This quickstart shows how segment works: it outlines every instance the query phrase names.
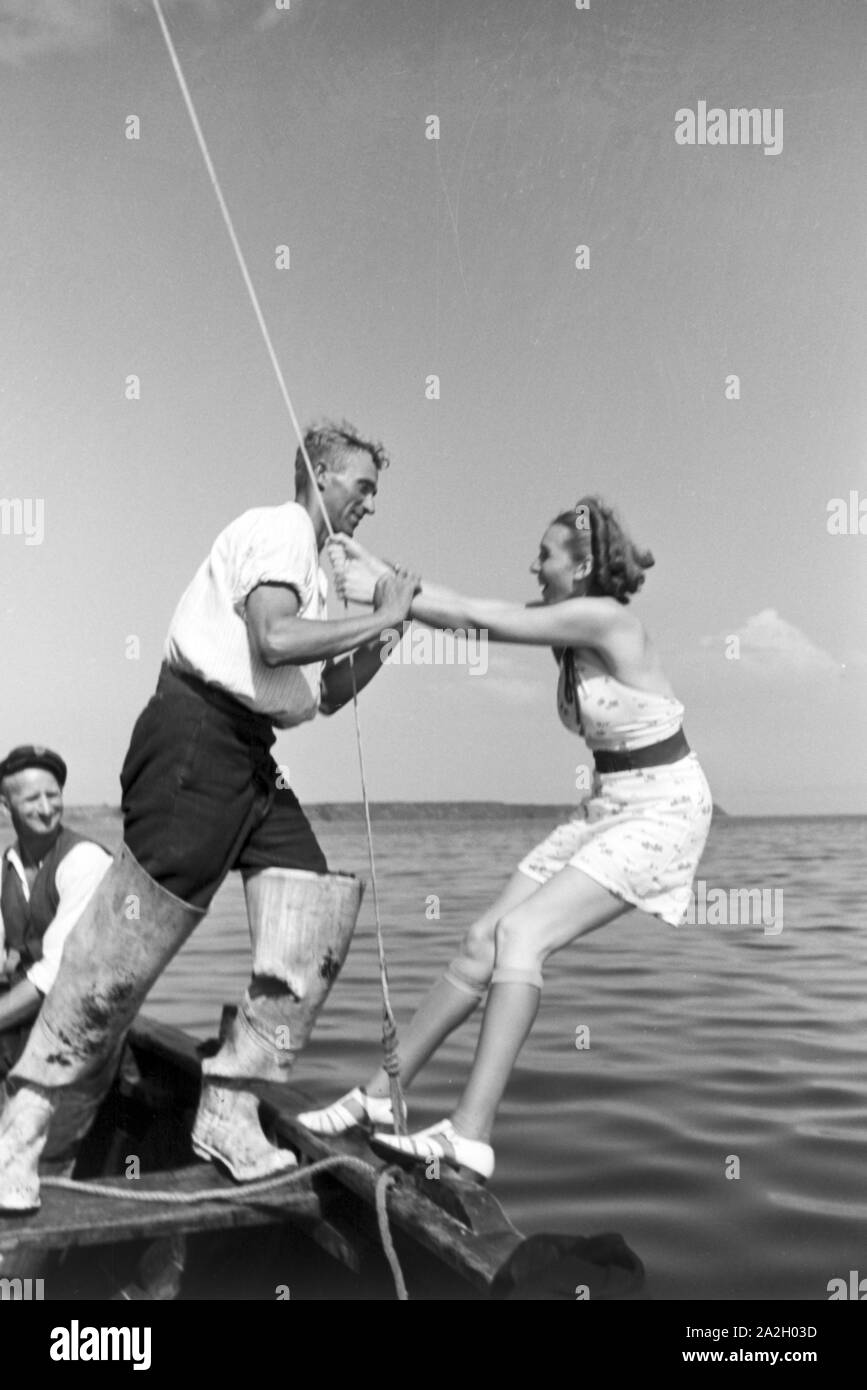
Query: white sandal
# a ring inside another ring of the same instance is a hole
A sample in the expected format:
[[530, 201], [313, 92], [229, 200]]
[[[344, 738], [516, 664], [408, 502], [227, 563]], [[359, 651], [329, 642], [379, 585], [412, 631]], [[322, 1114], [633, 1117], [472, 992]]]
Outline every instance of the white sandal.
[[491, 1177], [494, 1171], [494, 1150], [489, 1144], [466, 1138], [456, 1133], [450, 1120], [446, 1119], [414, 1135], [401, 1136], [376, 1132], [370, 1144], [378, 1153], [393, 1159], [403, 1159], [413, 1164], [425, 1164], [433, 1160], [442, 1161], [465, 1177], [482, 1182]]
[[393, 1126], [393, 1114], [390, 1098], [369, 1097], [362, 1088], [355, 1088], [328, 1107], [297, 1115], [298, 1121], [314, 1133], [326, 1135], [339, 1135], [357, 1127], [371, 1132], [375, 1126]]

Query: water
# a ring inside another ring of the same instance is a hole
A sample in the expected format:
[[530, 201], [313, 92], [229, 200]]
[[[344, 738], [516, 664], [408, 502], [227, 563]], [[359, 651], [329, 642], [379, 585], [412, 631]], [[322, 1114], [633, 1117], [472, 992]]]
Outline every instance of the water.
[[[620, 1232], [646, 1265], [648, 1296], [657, 1299], [826, 1299], [829, 1279], [867, 1272], [867, 935], [861, 903], [867, 856], [864, 818], [716, 820], [699, 874], [711, 887], [782, 888], [785, 924], [777, 936], [755, 926], [690, 926], [676, 931], [634, 912], [550, 960], [540, 1016], [511, 1081], [494, 1133], [498, 1169], [491, 1188], [523, 1231]], [[399, 1024], [452, 956], [468, 922], [493, 899], [519, 858], [548, 830], [538, 819], [375, 822], [378, 878], [394, 1005]], [[232, 874], [203, 923], [157, 985], [146, 1006], [154, 1016], [203, 1036], [214, 1033], [223, 1001], [237, 1001], [247, 981], [249, 948], [240, 881]], [[380, 1000], [369, 889], [356, 939], [297, 1076], [304, 1089], [325, 1103], [362, 1079], [378, 1060]], [[417, 1081], [409, 1097], [412, 1127], [431, 1123], [452, 1109], [471, 1060], [478, 1017], [448, 1042]], [[368, 877], [366, 844], [358, 821], [320, 823], [312, 816], [330, 864]], [[114, 848], [121, 834], [118, 820], [88, 821], [87, 830]], [[575, 1048], [577, 1026], [589, 1025], [589, 1049]], [[439, 897], [440, 920], [426, 918], [428, 896]]]

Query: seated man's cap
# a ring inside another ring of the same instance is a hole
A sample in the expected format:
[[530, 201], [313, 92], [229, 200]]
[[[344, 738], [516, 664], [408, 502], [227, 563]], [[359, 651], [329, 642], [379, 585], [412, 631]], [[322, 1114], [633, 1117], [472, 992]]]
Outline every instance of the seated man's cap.
[[39, 768], [52, 772], [62, 789], [67, 779], [67, 767], [63, 759], [55, 752], [43, 746], [35, 745], [22, 745], [13, 749], [0, 764], [0, 782], [5, 777], [26, 769]]

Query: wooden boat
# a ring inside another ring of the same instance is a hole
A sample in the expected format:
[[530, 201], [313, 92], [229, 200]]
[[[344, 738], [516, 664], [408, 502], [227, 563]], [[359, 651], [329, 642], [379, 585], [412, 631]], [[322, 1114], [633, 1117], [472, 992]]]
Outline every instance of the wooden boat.
[[[278, 1141], [295, 1149], [302, 1163], [300, 1180], [248, 1195], [214, 1166], [193, 1157], [189, 1134], [198, 1097], [201, 1058], [220, 1044], [202, 1045], [180, 1031], [141, 1017], [132, 1029], [120, 1073], [78, 1158], [75, 1190], [44, 1183], [42, 1209], [32, 1216], [0, 1218], [0, 1273], [7, 1277], [40, 1275], [45, 1298], [341, 1298], [394, 1299], [394, 1272], [386, 1260], [376, 1214], [376, 1183], [387, 1168], [391, 1178], [386, 1197], [389, 1230], [410, 1298], [435, 1299], [513, 1298], [559, 1269], [574, 1299], [574, 1274], [588, 1268], [597, 1275], [596, 1297], [631, 1297], [642, 1273], [640, 1264], [618, 1237], [598, 1237], [601, 1247], [574, 1237], [521, 1235], [488, 1189], [442, 1171], [438, 1177], [387, 1167], [358, 1132], [335, 1138], [311, 1134], [293, 1117], [311, 1105], [311, 1097], [293, 1087], [261, 1086], [263, 1123]], [[322, 1159], [356, 1159], [355, 1164], [307, 1172]], [[129, 1200], [130, 1194], [169, 1193], [172, 1200]], [[100, 1194], [87, 1192], [86, 1182], [99, 1179]]]

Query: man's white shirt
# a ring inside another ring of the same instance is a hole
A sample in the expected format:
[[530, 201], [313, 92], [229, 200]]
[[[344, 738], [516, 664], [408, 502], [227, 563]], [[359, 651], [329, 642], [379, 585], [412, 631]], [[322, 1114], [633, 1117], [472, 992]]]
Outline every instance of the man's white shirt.
[[313, 718], [319, 708], [322, 662], [269, 668], [259, 659], [250, 641], [245, 618], [245, 605], [253, 590], [264, 583], [292, 587], [299, 601], [298, 617], [315, 620], [327, 619], [327, 578], [320, 567], [314, 527], [306, 510], [294, 501], [279, 506], [250, 509], [223, 529], [179, 602], [169, 628], [163, 656], [171, 667], [218, 687], [283, 729]]

